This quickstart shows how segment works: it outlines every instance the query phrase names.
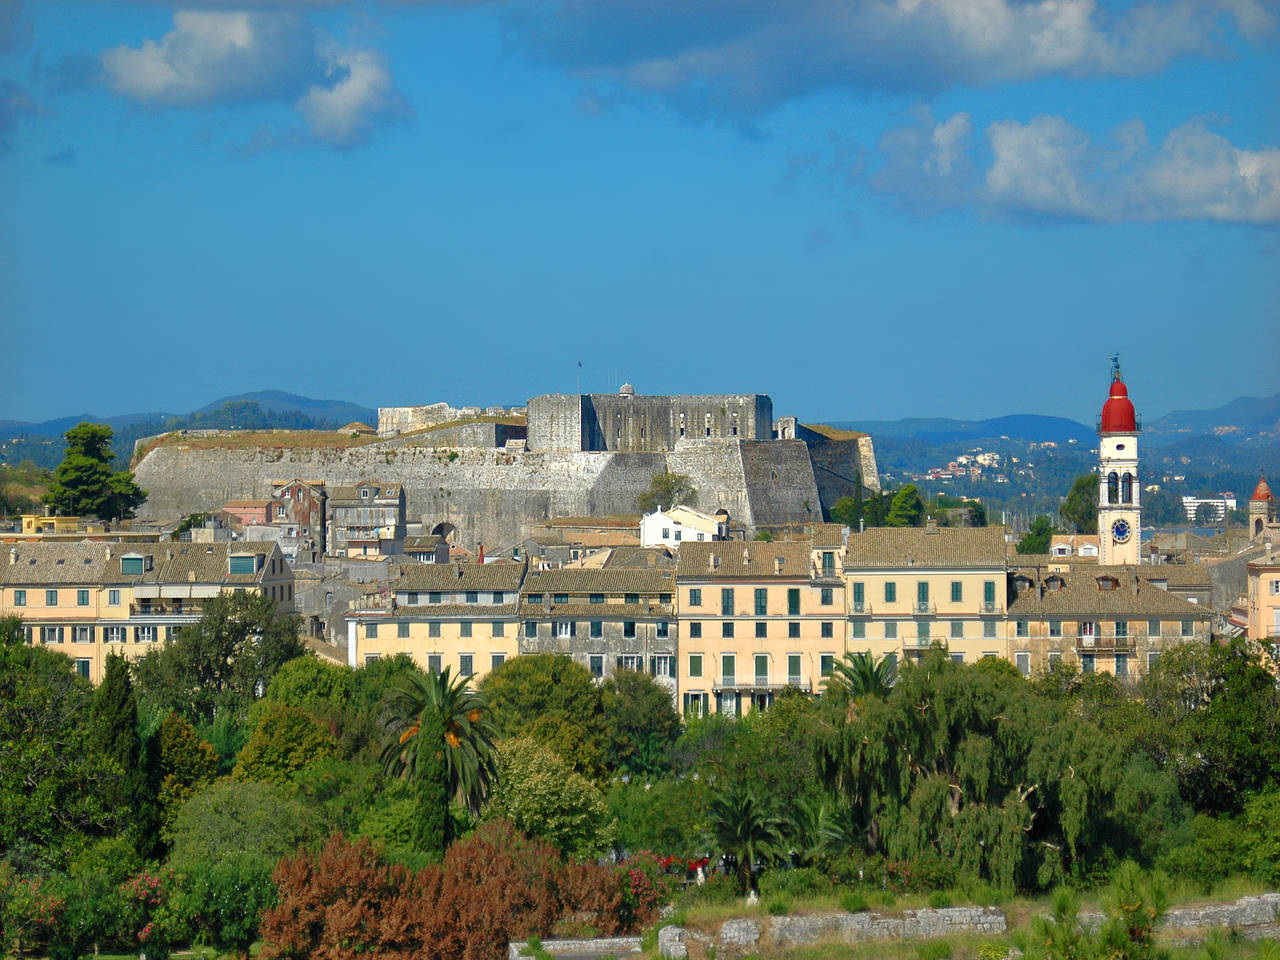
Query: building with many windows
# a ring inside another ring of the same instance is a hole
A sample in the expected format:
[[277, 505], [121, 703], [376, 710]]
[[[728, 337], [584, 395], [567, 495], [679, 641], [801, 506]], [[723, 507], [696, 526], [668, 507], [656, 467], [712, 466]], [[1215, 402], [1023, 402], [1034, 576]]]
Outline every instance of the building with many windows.
[[1095, 566], [1049, 571], [1020, 566], [1010, 574], [1008, 616], [1004, 627], [1008, 644], [999, 651], [1026, 676], [1049, 669], [1059, 661], [1077, 665], [1082, 672], [1107, 672], [1122, 677], [1144, 673], [1167, 647], [1180, 643], [1209, 641], [1213, 610], [1179, 597], [1159, 581], [1164, 567], [1122, 566]]
[[365, 597], [355, 605], [355, 611], [348, 619], [348, 660], [353, 667], [383, 658], [406, 653], [424, 670], [438, 672], [447, 667], [454, 674], [480, 678], [510, 657], [518, 655], [519, 622], [517, 612], [519, 593], [527, 567], [522, 563], [466, 563], [432, 564], [406, 563], [394, 587]]
[[940, 528], [930, 520], [924, 528], [871, 528], [849, 536], [843, 565], [849, 623], [849, 649], [892, 659], [917, 658], [934, 644], [944, 643], [957, 661], [972, 662], [985, 655], [1002, 655], [1002, 625], [1006, 608], [1006, 548], [1003, 528]]
[[341, 556], [388, 556], [402, 553], [406, 532], [406, 501], [402, 484], [367, 480], [355, 485], [334, 487], [328, 498], [329, 523], [327, 541], [330, 553]]
[[0, 577], [0, 616], [20, 616], [28, 642], [45, 644], [70, 656], [78, 673], [96, 683], [104, 676], [106, 655], [116, 652], [131, 658], [140, 657], [157, 644], [174, 638], [178, 629], [199, 619], [206, 600], [226, 592], [247, 592], [269, 596], [282, 613], [293, 612], [293, 574], [275, 543], [236, 542], [146, 544], [85, 542], [28, 544], [12, 548]]
[[1265, 554], [1257, 560], [1247, 565], [1247, 636], [1253, 640], [1280, 639], [1280, 560], [1274, 554], [1269, 542]]
[[844, 538], [837, 536], [826, 542], [812, 540], [775, 542], [698, 542], [682, 545], [676, 570], [680, 643], [677, 673], [681, 707], [686, 716], [715, 712], [734, 715], [769, 706], [780, 689], [793, 686], [810, 693], [820, 693], [822, 679], [845, 652], [845, 595], [841, 562]]

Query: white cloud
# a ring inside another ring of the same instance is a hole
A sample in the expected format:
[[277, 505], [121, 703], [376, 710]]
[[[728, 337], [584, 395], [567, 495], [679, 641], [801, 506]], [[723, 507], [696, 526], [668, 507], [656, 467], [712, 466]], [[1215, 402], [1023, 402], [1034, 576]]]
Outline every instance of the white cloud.
[[115, 91], [134, 100], [170, 106], [195, 106], [212, 103], [294, 99], [315, 79], [323, 76], [323, 66], [316, 52], [316, 38], [310, 24], [300, 15], [289, 13], [212, 12], [181, 10], [173, 14], [174, 29], [157, 42], [146, 38], [140, 48], [121, 46], [106, 51], [101, 57], [108, 81]]
[[1135, 74], [1158, 70], [1180, 55], [1223, 53], [1236, 38], [1265, 36], [1274, 30], [1273, 0], [1140, 0], [1108, 8], [1093, 0], [654, 0], [559, 0], [521, 9], [513, 18], [515, 32], [551, 59], [593, 80], [609, 80], [664, 95], [689, 112], [758, 113], [792, 97], [829, 87], [932, 93], [957, 84], [977, 85], [1057, 74]]
[[1061, 117], [1041, 115], [1027, 121], [1003, 120], [987, 126], [985, 155], [970, 141], [970, 117], [961, 112], [939, 123], [928, 110], [920, 110], [912, 122], [884, 134], [866, 180], [872, 188], [920, 215], [957, 207], [977, 210], [992, 216], [1028, 219], [1065, 219], [1094, 222], [1206, 221], [1280, 226], [1280, 148], [1264, 146], [1253, 150], [1236, 146], [1201, 120], [1191, 120], [1172, 131], [1157, 148], [1149, 143], [1142, 121], [1132, 120], [1115, 129], [1107, 141], [1099, 143]]
[[390, 74], [381, 56], [369, 51], [337, 52], [331, 55], [330, 86], [314, 84], [299, 101], [298, 106], [315, 138], [339, 147], [349, 147], [366, 140], [376, 122], [398, 112], [399, 99], [395, 92]]
[[[318, 36], [307, 19], [295, 12], [208, 11], [180, 10], [173, 15], [174, 28], [158, 42], [146, 38], [138, 48], [122, 46], [104, 52], [101, 59], [109, 85], [121, 96], [157, 106], [196, 107], [217, 103], [284, 102], [295, 105], [315, 141], [348, 148], [366, 140], [378, 124], [397, 114], [400, 100], [383, 57], [372, 51], [336, 49], [332, 43]], [[300, 142], [300, 136], [287, 132], [254, 136], [282, 146]]]

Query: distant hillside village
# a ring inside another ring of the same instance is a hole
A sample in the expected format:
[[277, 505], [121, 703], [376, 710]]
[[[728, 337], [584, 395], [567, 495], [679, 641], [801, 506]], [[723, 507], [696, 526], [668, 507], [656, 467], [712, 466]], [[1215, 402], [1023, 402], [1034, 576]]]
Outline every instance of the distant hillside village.
[[[900, 663], [941, 644], [957, 662], [1001, 657], [1028, 677], [1060, 662], [1122, 678], [1141, 676], [1170, 646], [1230, 635], [1280, 636], [1280, 524], [1270, 487], [1261, 480], [1249, 503], [1249, 526], [1225, 538], [1142, 538], [1140, 426], [1117, 366], [1099, 422], [1097, 532], [1052, 537], [1043, 553], [1018, 553], [1005, 527], [950, 525], [926, 514], [905, 526], [842, 525], [837, 505], [882, 496], [871, 436], [775, 416], [768, 395], [640, 396], [627, 384], [617, 394], [540, 395], [521, 408], [396, 407], [380, 409], [377, 426], [351, 422], [338, 431], [180, 431], [138, 441], [132, 470], [148, 497], [135, 521], [111, 525], [84, 518], [30, 514], [4, 536], [0, 615], [22, 617], [27, 639], [68, 653], [80, 673], [98, 683], [111, 652], [137, 658], [200, 617], [206, 600], [231, 591], [263, 595], [281, 612], [299, 613], [316, 652], [354, 667], [404, 654], [426, 669], [480, 678], [511, 657], [546, 651], [568, 654], [600, 679], [622, 670], [644, 670], [665, 686], [684, 716], [764, 710], [787, 687], [817, 694], [844, 654], [864, 651]], [[1000, 462], [978, 457], [948, 469], [997, 468]]]

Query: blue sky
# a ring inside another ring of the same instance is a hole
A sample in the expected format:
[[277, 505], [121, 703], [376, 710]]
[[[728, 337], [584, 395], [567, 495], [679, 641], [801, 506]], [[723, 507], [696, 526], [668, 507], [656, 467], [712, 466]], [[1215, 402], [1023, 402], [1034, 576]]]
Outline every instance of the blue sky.
[[318, 0], [75, 3], [0, 0], [0, 305], [6, 357], [0, 419], [190, 409], [223, 395], [269, 387], [369, 404], [519, 402], [536, 393], [577, 389], [606, 391], [629, 379], [640, 392], [770, 392], [777, 411], [819, 420], [1046, 412], [1091, 422], [1106, 392], [1108, 355], [1120, 352], [1135, 401], [1147, 417], [1277, 391], [1280, 332], [1280, 0], [540, 0], [467, 3]]

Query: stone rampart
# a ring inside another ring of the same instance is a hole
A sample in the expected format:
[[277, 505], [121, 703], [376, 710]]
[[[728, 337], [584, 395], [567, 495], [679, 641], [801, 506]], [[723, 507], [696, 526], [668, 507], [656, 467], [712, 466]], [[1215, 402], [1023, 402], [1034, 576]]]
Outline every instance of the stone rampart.
[[330, 486], [377, 479], [404, 483], [409, 521], [421, 520], [426, 532], [445, 522], [460, 530], [463, 545], [473, 550], [482, 542], [491, 554], [524, 540], [535, 522], [563, 516], [596, 516], [634, 512], [636, 498], [648, 488], [652, 475], [668, 470], [689, 475], [699, 492], [699, 508], [711, 513], [722, 507], [752, 532], [758, 526], [801, 522], [818, 514], [819, 498], [806, 448], [799, 442], [698, 441], [682, 443], [669, 453], [542, 453], [519, 450], [427, 447], [397, 440], [346, 447], [281, 446], [252, 448], [192, 446], [174, 438], [152, 448], [134, 467], [137, 482], [149, 495], [139, 514], [148, 521], [169, 522], [193, 512], [213, 510], [232, 499], [266, 499], [271, 493], [273, 480], [295, 476], [323, 481]]
[[378, 434], [384, 438], [423, 429], [452, 421], [483, 416], [507, 416], [515, 412], [502, 407], [490, 407], [466, 406], [456, 409], [443, 402], [425, 405], [397, 407], [378, 407]]

